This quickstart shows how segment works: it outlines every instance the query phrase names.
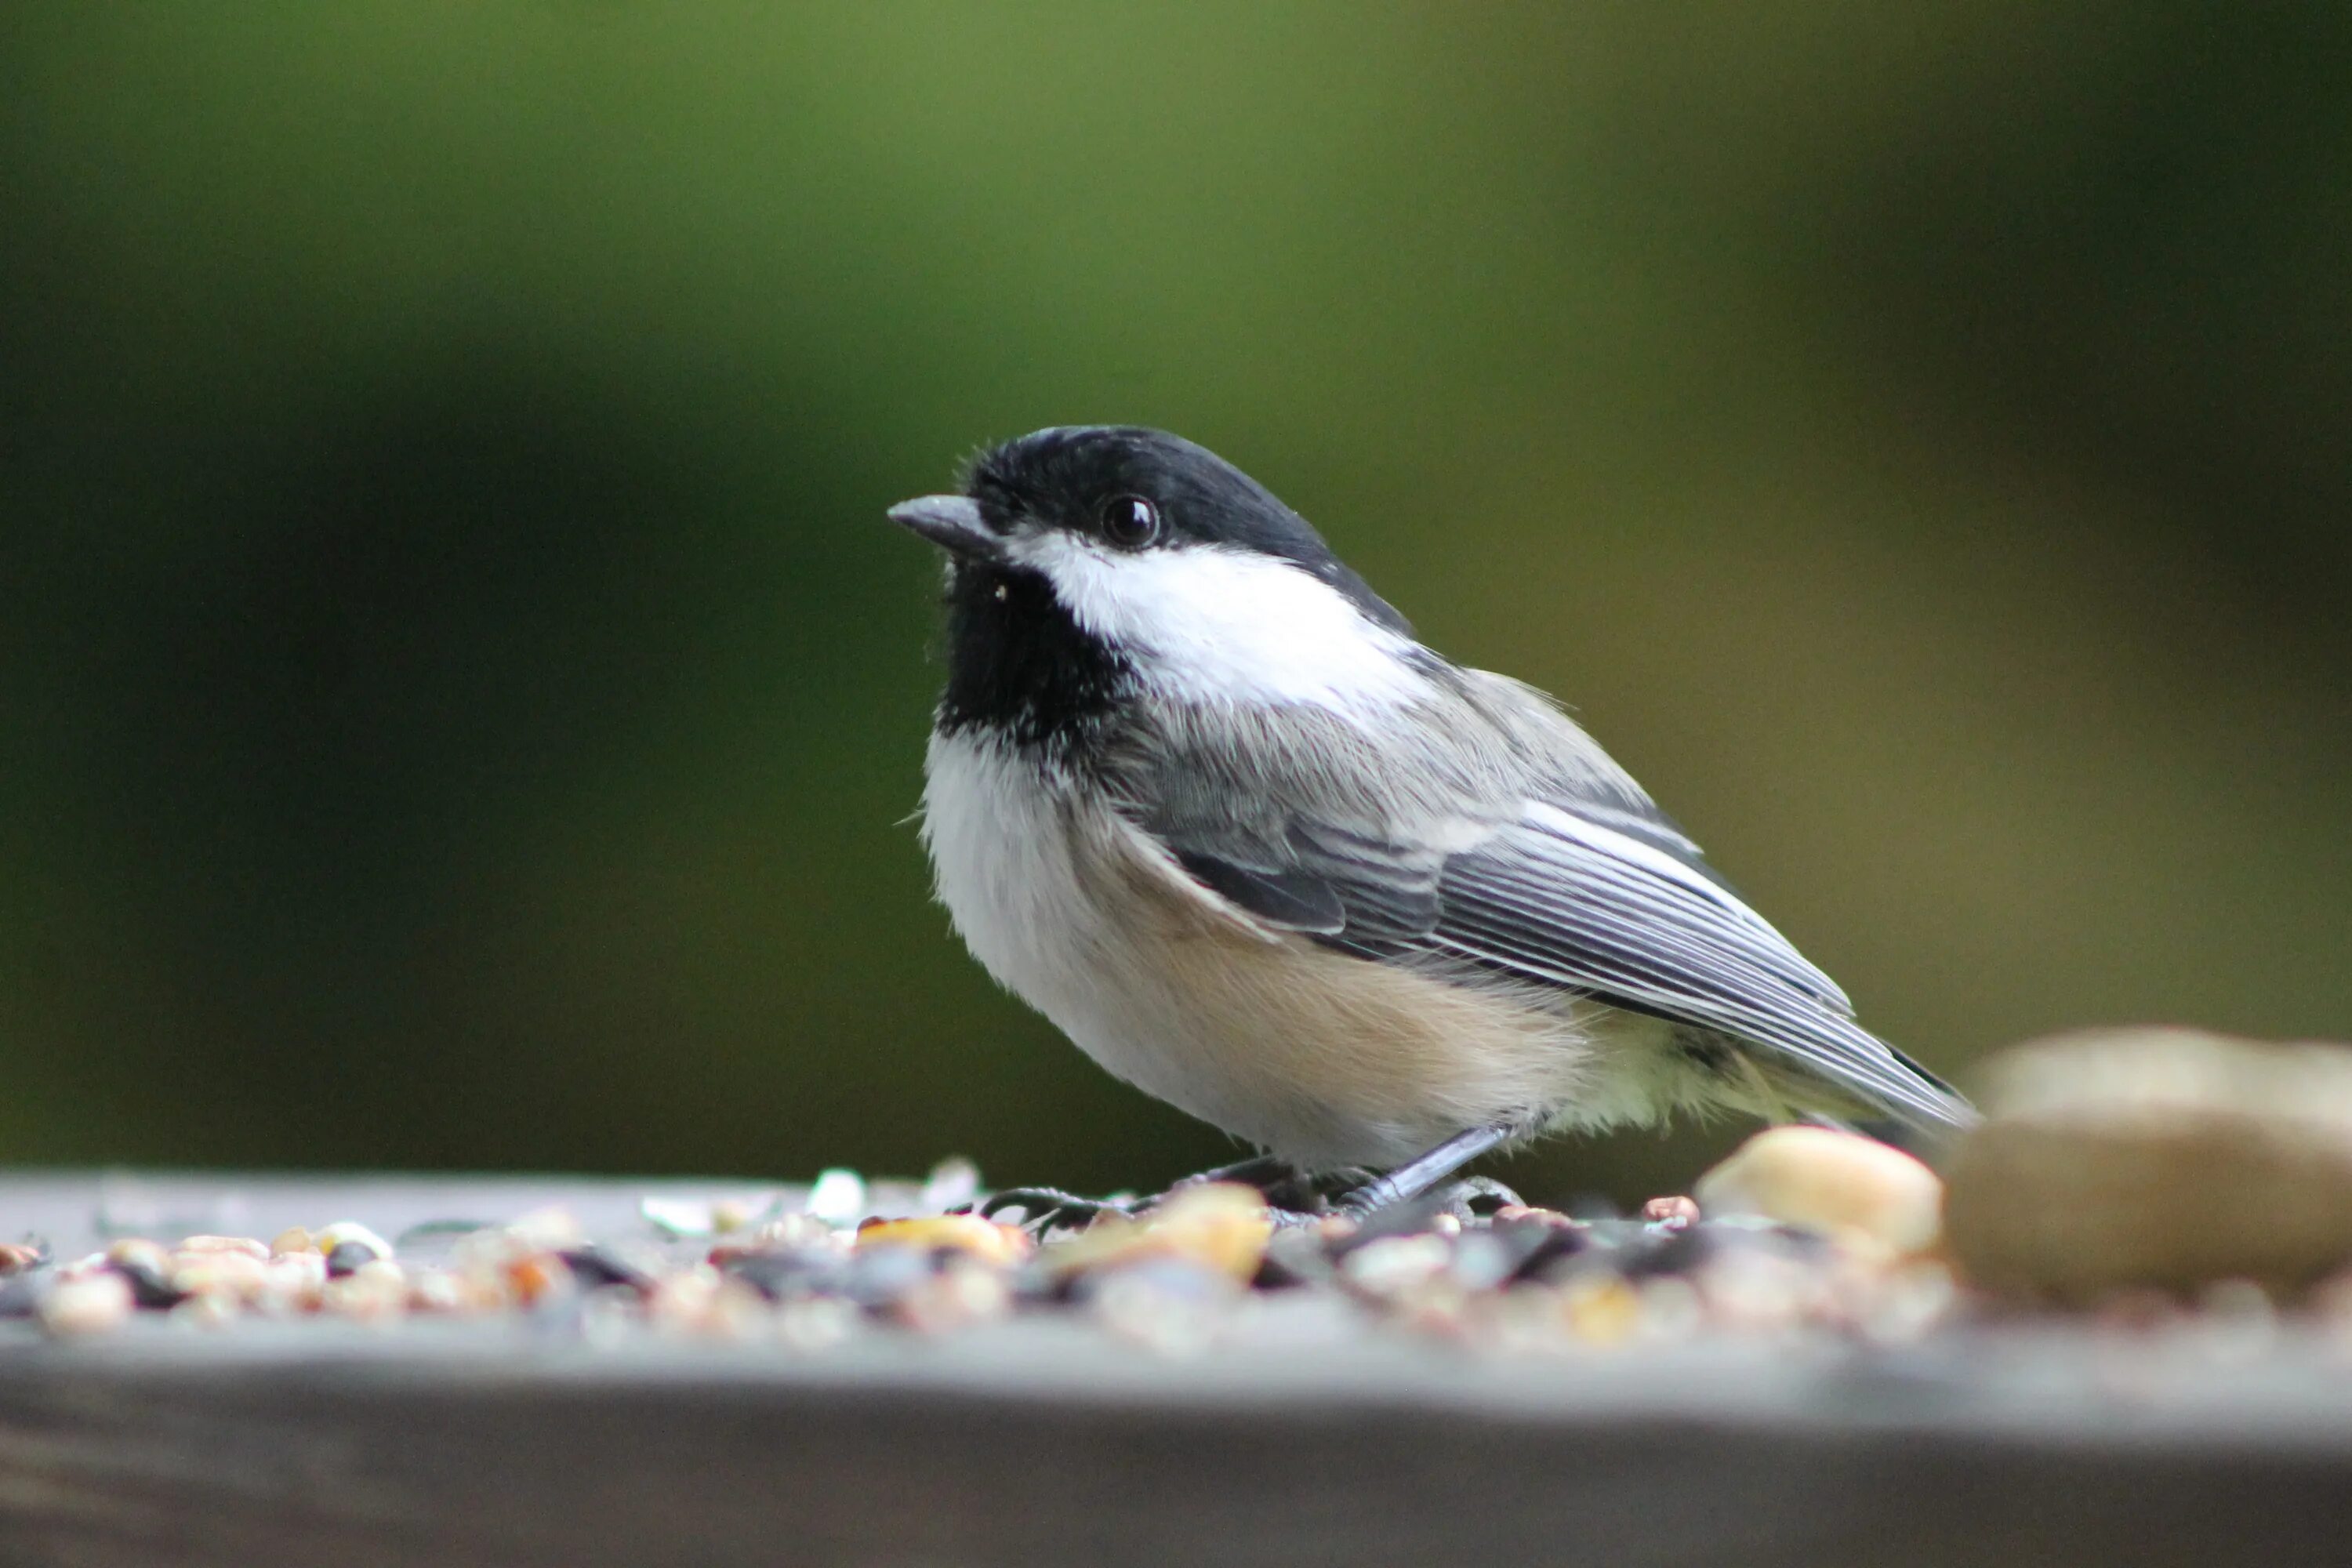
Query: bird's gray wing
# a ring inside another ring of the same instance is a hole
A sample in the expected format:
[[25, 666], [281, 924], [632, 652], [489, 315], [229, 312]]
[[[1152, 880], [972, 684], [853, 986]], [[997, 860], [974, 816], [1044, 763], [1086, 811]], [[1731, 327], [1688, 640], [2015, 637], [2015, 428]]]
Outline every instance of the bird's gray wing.
[[1424, 955], [1462, 961], [1643, 1012], [1704, 1026], [1768, 1047], [1925, 1127], [1967, 1121], [1966, 1105], [1930, 1075], [1855, 1023], [1845, 994], [1724, 884], [1692, 863], [1697, 848], [1669, 826], [1641, 836], [1629, 831], [1621, 805], [1592, 811], [1559, 795], [1515, 802], [1516, 809], [1370, 831], [1336, 826], [1294, 802], [1276, 821], [1262, 809], [1244, 824], [1225, 814], [1155, 812], [1142, 823], [1196, 879], [1265, 922], [1375, 961]]
[[1966, 1121], [1966, 1102], [1856, 1023], [1845, 994], [1713, 872], [1694, 844], [1591, 738], [1530, 687], [1429, 657], [1425, 669], [1437, 694], [1405, 728], [1383, 732], [1298, 707], [1273, 718], [1239, 710], [1162, 710], [1113, 746], [1110, 783], [1138, 826], [1159, 839], [1192, 878], [1261, 921], [1371, 960], [1432, 957], [1469, 963], [1755, 1042], [1924, 1126]]
[[1520, 819], [1475, 849], [1449, 858], [1439, 884], [1441, 912], [1426, 939], [1431, 947], [1674, 1019], [1697, 1024], [1776, 1049], [1829, 1080], [1856, 1089], [1902, 1119], [1926, 1126], [1959, 1124], [1968, 1118], [1962, 1103], [1931, 1076], [1855, 1023], [1845, 994], [1737, 896], [1673, 857], [1559, 803], [1538, 801]]

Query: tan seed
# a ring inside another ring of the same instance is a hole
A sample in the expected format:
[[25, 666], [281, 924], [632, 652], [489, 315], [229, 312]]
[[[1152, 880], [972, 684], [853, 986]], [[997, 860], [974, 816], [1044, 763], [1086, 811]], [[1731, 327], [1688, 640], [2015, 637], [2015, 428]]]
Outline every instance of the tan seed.
[[110, 1271], [59, 1281], [47, 1291], [39, 1303], [38, 1315], [43, 1328], [55, 1336], [70, 1337], [101, 1332], [117, 1327], [130, 1317], [135, 1306], [131, 1283], [121, 1275]]

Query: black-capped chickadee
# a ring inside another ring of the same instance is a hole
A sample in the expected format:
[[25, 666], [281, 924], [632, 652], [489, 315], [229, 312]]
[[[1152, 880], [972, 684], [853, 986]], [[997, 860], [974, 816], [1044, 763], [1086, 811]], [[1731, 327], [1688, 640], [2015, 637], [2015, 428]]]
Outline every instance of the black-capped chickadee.
[[1965, 1124], [1973, 1112], [1948, 1086], [1857, 1025], [1845, 994], [1734, 893], [1628, 774], [1538, 690], [1443, 658], [1269, 490], [1202, 447], [1145, 427], [1048, 428], [988, 450], [970, 464], [961, 493], [904, 501], [888, 515], [948, 552], [948, 678], [929, 748], [922, 830], [952, 922], [981, 963], [1115, 1075], [1310, 1173], [1361, 1167], [1390, 1173], [1357, 1193], [1360, 1207], [1422, 1192], [1496, 1145], [1545, 1131], [1654, 1124], [1678, 1108], [1893, 1119], [1924, 1129]]

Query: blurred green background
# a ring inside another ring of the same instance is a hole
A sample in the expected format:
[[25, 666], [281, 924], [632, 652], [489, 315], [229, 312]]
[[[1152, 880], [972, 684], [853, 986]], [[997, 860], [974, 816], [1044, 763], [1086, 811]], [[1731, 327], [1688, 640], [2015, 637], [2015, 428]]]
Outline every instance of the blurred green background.
[[[1054, 422], [1143, 421], [1199, 438], [1267, 480], [1448, 652], [1558, 690], [1883, 1031], [1948, 1070], [2020, 1036], [2088, 1022], [2166, 1018], [2269, 1035], [2352, 1034], [2352, 10], [1981, 0], [1527, 7], [403, 5], [9, 7], [0, 24], [0, 1160], [805, 1173], [824, 1163], [908, 1172], [960, 1150], [998, 1179], [1145, 1187], [1232, 1153], [1223, 1138], [1115, 1084], [982, 976], [933, 909], [911, 826], [935, 664], [936, 563], [880, 510], [943, 483], [972, 447]], [[1556, 1145], [1510, 1168], [1537, 1193], [1675, 1191], [1735, 1130]]]

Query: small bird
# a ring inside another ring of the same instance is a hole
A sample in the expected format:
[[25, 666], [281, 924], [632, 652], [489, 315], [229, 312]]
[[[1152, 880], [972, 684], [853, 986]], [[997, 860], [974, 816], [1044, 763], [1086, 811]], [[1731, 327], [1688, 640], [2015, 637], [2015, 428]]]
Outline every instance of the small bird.
[[951, 922], [985, 968], [1115, 1076], [1255, 1146], [1303, 1176], [1379, 1171], [1348, 1199], [1360, 1211], [1424, 1193], [1488, 1150], [1549, 1131], [1654, 1125], [1678, 1110], [1892, 1120], [1923, 1131], [1967, 1124], [1974, 1113], [1950, 1088], [1857, 1024], [1846, 995], [1738, 897], [1629, 774], [1538, 690], [1433, 652], [1302, 518], [1246, 474], [1198, 445], [1149, 427], [1050, 427], [985, 450], [967, 466], [961, 492], [906, 500], [887, 515], [947, 552], [947, 674], [928, 750], [921, 830]]

